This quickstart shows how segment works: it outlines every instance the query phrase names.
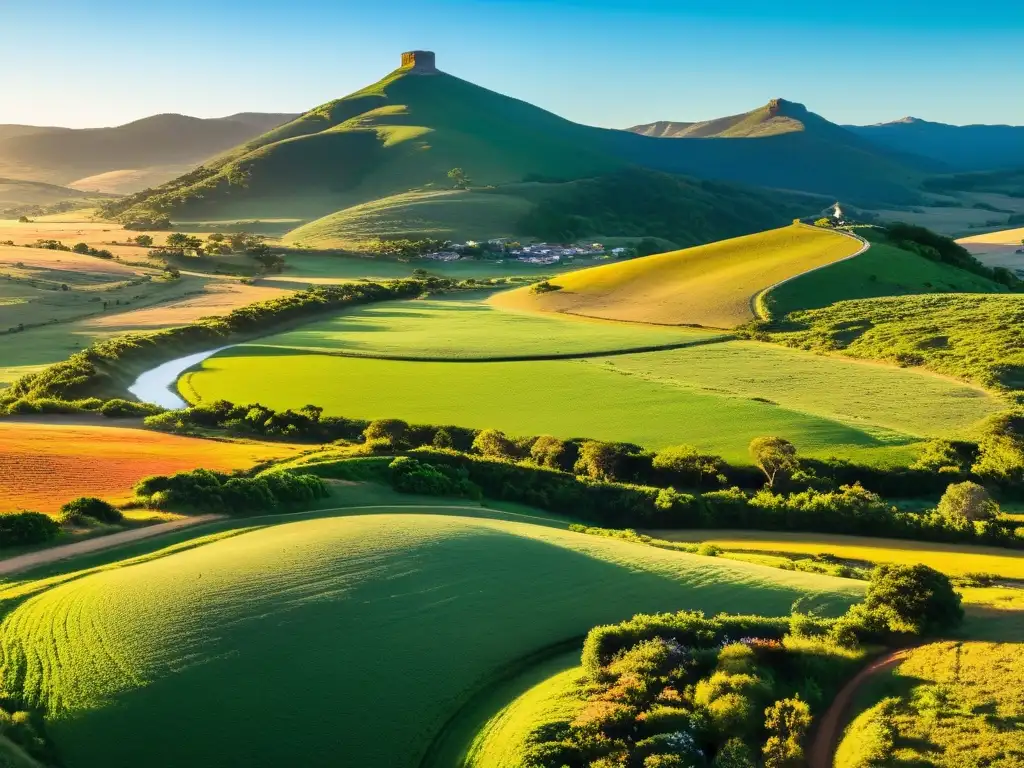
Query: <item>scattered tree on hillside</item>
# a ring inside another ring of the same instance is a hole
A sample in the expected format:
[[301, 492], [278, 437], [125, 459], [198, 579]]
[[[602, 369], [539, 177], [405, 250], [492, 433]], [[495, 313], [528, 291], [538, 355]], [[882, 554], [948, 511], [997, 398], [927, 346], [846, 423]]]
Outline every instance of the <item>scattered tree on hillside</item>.
[[673, 483], [700, 488], [707, 481], [724, 485], [725, 479], [724, 472], [726, 465], [720, 457], [700, 453], [694, 446], [680, 445], [665, 448], [658, 452], [652, 460], [652, 468], [671, 474]]
[[936, 439], [926, 443], [915, 461], [911, 466], [912, 469], [928, 470], [943, 473], [956, 474], [965, 470], [965, 461], [955, 445], [948, 440]]
[[765, 768], [801, 768], [805, 765], [803, 744], [811, 722], [810, 708], [807, 703], [796, 698], [779, 700], [765, 710], [765, 730], [769, 735], [763, 747], [764, 764]]
[[643, 238], [632, 249], [637, 257], [642, 257], [664, 252], [665, 249], [659, 245], [657, 241], [652, 238]]
[[637, 447], [622, 443], [608, 443], [597, 441], [586, 441], [580, 447], [579, 456], [574, 467], [574, 472], [597, 480], [614, 481], [621, 478], [623, 474], [623, 465], [627, 457], [634, 453]]
[[756, 466], [765, 474], [769, 488], [774, 488], [776, 480], [790, 476], [799, 469], [799, 463], [795, 446], [789, 441], [779, 437], [768, 436], [755, 438], [750, 444], [749, 453]]
[[833, 224], [832, 220], [826, 217], [818, 218], [814, 223], [815, 227], [826, 228], [832, 228]]
[[540, 466], [557, 469], [561, 468], [561, 461], [567, 450], [567, 446], [565, 442], [555, 437], [548, 435], [542, 435], [536, 439], [530, 449], [530, 455], [533, 461]]
[[404, 446], [409, 427], [405, 421], [394, 419], [380, 419], [371, 422], [362, 433], [368, 444], [375, 444], [381, 447], [398, 448]]
[[480, 432], [473, 441], [472, 449], [487, 457], [508, 459], [516, 457], [516, 447], [513, 441], [502, 432], [494, 429], [485, 429]]
[[938, 505], [937, 510], [940, 515], [956, 527], [963, 527], [969, 523], [994, 519], [1000, 514], [1000, 507], [991, 497], [984, 487], [971, 481], [966, 481], [948, 486]]
[[21, 223], [31, 223], [31, 220], [26, 216], [23, 215], [18, 218], [18, 222]]
[[143, 234], [137, 236], [134, 238], [129, 240], [129, 242], [133, 242], [138, 245], [144, 247], [149, 247], [153, 245], [153, 238], [149, 235]]
[[463, 169], [459, 167], [457, 167], [450, 170], [447, 174], [448, 178], [452, 181], [455, 189], [468, 189], [472, 182]]

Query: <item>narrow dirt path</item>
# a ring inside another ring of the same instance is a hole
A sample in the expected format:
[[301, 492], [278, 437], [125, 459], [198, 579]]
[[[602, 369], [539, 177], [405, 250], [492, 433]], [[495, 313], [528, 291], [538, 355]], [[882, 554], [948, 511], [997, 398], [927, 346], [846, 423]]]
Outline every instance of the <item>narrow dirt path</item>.
[[857, 693], [871, 678], [889, 671], [899, 665], [909, 654], [912, 648], [902, 648], [888, 653], [876, 659], [864, 668], [841, 689], [821, 719], [816, 730], [813, 741], [807, 755], [809, 768], [833, 768], [834, 756], [847, 721], [850, 706]]
[[0, 561], [0, 575], [9, 575], [35, 567], [79, 555], [100, 551], [121, 545], [168, 533], [184, 528], [225, 518], [224, 515], [206, 514], [134, 529], [58, 546], [6, 559]]

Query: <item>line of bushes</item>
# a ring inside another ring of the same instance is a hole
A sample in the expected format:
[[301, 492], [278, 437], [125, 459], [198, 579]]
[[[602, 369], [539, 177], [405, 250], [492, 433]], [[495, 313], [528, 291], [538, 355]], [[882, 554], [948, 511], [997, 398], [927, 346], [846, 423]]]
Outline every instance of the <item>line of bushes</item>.
[[[694, 493], [681, 492], [671, 487], [658, 487], [601, 480], [526, 463], [516, 463], [443, 449], [421, 448], [409, 452], [423, 473], [437, 473], [454, 480], [446, 485], [437, 480], [438, 495], [463, 495], [513, 501], [606, 526], [621, 527], [694, 529], [751, 529], [835, 533], [957, 543], [976, 543], [1024, 549], [1024, 539], [1016, 534], [1016, 524], [995, 518], [975, 521], [961, 515], [900, 510], [856, 483], [833, 490], [808, 489], [783, 494], [764, 488], [752, 494], [737, 487]], [[402, 489], [392, 473], [392, 483], [398, 490]]]
[[[144, 422], [150, 428], [184, 434], [200, 434], [208, 430], [226, 430], [233, 435], [323, 444], [339, 440], [361, 442], [377, 452], [401, 452], [424, 447], [452, 449], [510, 461], [526, 461], [559, 471], [619, 482], [660, 487], [712, 489], [734, 486], [754, 490], [764, 485], [765, 475], [758, 467], [730, 465], [718, 457], [687, 446], [675, 446], [655, 452], [630, 443], [609, 443], [580, 438], [564, 440], [547, 435], [516, 438], [491, 429], [475, 429], [450, 425], [412, 425], [397, 419], [368, 420], [323, 416], [323, 409], [311, 404], [296, 410], [277, 411], [259, 403], [235, 404], [222, 400], [155, 415]], [[923, 498], [940, 496], [951, 482], [970, 478], [980, 450], [976, 443], [935, 441], [922, 461], [912, 467], [870, 467], [839, 459], [797, 458], [794, 470], [779, 479], [779, 486], [787, 490], [827, 490], [855, 484], [890, 498]], [[1008, 496], [1024, 494], [1024, 484], [1008, 473], [1005, 478], [993, 477]], [[1019, 459], [1024, 467], [1024, 435]]]
[[0, 513], [0, 549], [48, 543], [56, 539], [64, 526], [84, 524], [87, 518], [102, 523], [118, 523], [124, 519], [121, 511], [106, 501], [93, 497], [81, 497], [63, 505], [55, 516], [38, 512], [22, 510]]
[[170, 351], [179, 352], [208, 348], [243, 335], [267, 331], [280, 324], [313, 315], [340, 310], [350, 306], [394, 299], [412, 298], [427, 292], [455, 288], [459, 283], [449, 279], [428, 277], [420, 280], [403, 279], [381, 283], [362, 283], [313, 287], [299, 292], [238, 308], [223, 316], [206, 318], [183, 326], [153, 332], [129, 334], [99, 341], [65, 360], [22, 378], [0, 394], [0, 408], [29, 407], [17, 405], [18, 400], [34, 401], [39, 399], [74, 400], [102, 395], [118, 388], [110, 386], [118, 375], [124, 376], [126, 366], [151, 363], [154, 359], [165, 358]]
[[143, 479], [135, 487], [135, 494], [146, 506], [158, 509], [171, 508], [243, 516], [259, 512], [281, 511], [306, 506], [331, 494], [323, 478], [310, 474], [295, 474], [288, 472], [272, 472], [253, 477], [227, 474], [201, 469], [168, 476], [155, 476]]

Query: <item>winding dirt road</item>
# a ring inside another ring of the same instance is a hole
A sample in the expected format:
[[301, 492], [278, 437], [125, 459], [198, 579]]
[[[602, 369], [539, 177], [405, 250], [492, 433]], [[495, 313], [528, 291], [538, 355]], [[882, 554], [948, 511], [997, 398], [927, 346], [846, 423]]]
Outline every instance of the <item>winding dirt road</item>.
[[40, 565], [47, 564], [79, 555], [95, 552], [171, 532], [184, 528], [221, 519], [225, 515], [207, 514], [175, 520], [88, 539], [0, 560], [0, 576], [14, 574]]
[[821, 718], [808, 753], [808, 768], [832, 768], [836, 751], [848, 718], [850, 705], [858, 692], [870, 679], [893, 669], [906, 659], [912, 648], [904, 648], [886, 654], [876, 659], [864, 668], [839, 691], [830, 707]]

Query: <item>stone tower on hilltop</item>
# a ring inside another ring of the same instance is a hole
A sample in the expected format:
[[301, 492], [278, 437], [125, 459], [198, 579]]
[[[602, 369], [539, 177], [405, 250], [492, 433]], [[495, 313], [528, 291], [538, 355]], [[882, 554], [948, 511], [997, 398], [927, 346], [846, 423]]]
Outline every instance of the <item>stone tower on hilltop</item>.
[[430, 75], [437, 74], [435, 53], [431, 51], [417, 50], [404, 52], [402, 55], [401, 64], [402, 68], [408, 68], [411, 74]]

